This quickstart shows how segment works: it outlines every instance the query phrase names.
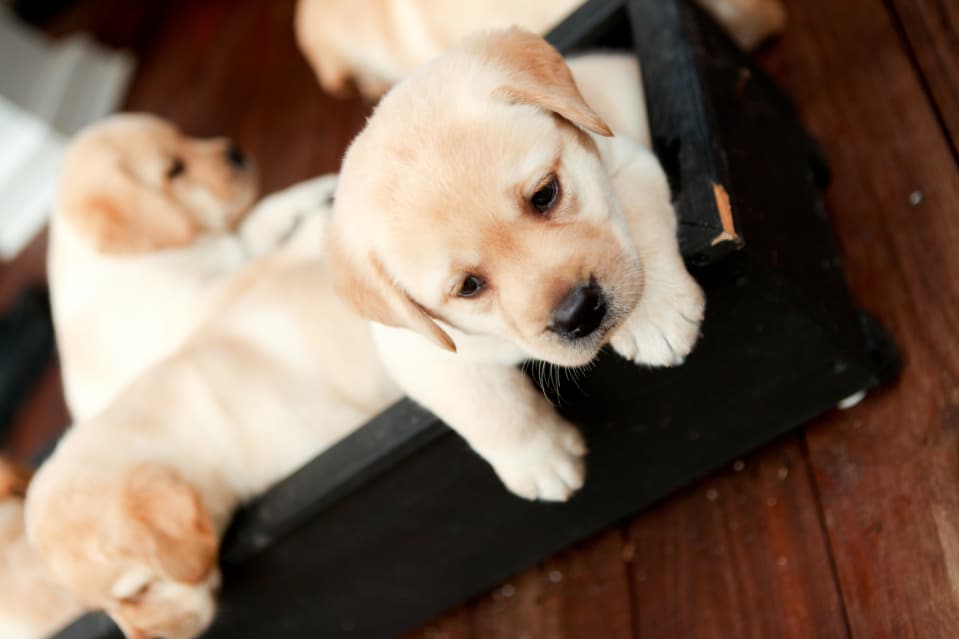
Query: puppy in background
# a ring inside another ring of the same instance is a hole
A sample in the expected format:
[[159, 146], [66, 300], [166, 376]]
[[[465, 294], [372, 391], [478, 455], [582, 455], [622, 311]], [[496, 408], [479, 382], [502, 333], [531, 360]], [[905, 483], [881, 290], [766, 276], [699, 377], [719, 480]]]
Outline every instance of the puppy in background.
[[108, 118], [85, 129], [71, 143], [64, 162], [51, 228], [48, 267], [54, 320], [62, 364], [67, 403], [74, 418], [81, 421], [95, 414], [142, 369], [172, 351], [206, 316], [225, 277], [247, 262], [248, 255], [235, 231], [257, 196], [256, 171], [244, 154], [227, 139], [190, 139], [165, 120], [145, 114], [124, 114]]
[[42, 639], [52, 634], [82, 613], [84, 609], [47, 572], [39, 556], [28, 543], [24, 527], [24, 496], [29, 480], [29, 471], [7, 459], [0, 458], [0, 567], [0, 636], [4, 639]]
[[335, 177], [324, 177], [265, 199], [250, 215], [241, 232], [248, 231], [263, 254], [229, 277], [217, 308], [173, 353], [135, 377], [101, 412], [71, 428], [33, 480], [26, 503], [29, 537], [54, 577], [85, 606], [108, 612], [130, 639], [191, 639], [201, 634], [214, 618], [220, 578], [217, 563], [219, 540], [235, 508], [274, 484], [402, 396], [380, 367], [367, 323], [349, 310], [334, 293], [322, 253]]
[[[391, 87], [419, 66], [439, 55], [471, 34], [485, 29], [518, 26], [543, 35], [582, 4], [582, 0], [486, 0], [463, 2], [452, 0], [299, 0], [295, 20], [295, 30], [298, 43], [324, 90], [333, 95], [346, 95], [354, 86], [367, 99], [377, 99]], [[749, 50], [784, 29], [786, 16], [782, 0], [698, 0], [699, 4], [716, 18], [741, 46]]]

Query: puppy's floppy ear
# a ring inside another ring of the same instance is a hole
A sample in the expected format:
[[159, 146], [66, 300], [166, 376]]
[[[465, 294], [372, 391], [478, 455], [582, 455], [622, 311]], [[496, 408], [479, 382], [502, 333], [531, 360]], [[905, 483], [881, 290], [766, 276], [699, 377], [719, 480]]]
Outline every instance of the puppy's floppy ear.
[[493, 92], [493, 96], [504, 98], [513, 103], [528, 104], [555, 113], [583, 129], [604, 136], [613, 136], [612, 131], [587, 103], [579, 91], [572, 74], [559, 52], [540, 36], [514, 26], [477, 39], [488, 58], [508, 73], [508, 81]]
[[183, 246], [192, 242], [200, 230], [185, 210], [170, 199], [168, 195], [140, 182], [126, 167], [118, 166], [111, 171], [110, 177], [92, 191], [79, 197], [68, 198], [61, 208], [63, 213], [97, 251], [107, 254], [127, 255]]
[[455, 343], [427, 314], [424, 310], [399, 288], [385, 270], [381, 262], [371, 253], [364, 255], [353, 255], [345, 245], [334, 222], [329, 226], [325, 240], [327, 257], [336, 291], [358, 314], [373, 321], [389, 326], [407, 328], [419, 333], [442, 348], [451, 351], [456, 351]]
[[170, 469], [156, 464], [143, 464], [129, 469], [122, 491], [119, 515], [121, 519], [113, 527], [114, 542], [127, 552], [149, 564], [156, 572], [174, 581], [186, 583], [197, 583], [205, 579], [216, 564], [218, 541], [211, 518], [195, 490]]

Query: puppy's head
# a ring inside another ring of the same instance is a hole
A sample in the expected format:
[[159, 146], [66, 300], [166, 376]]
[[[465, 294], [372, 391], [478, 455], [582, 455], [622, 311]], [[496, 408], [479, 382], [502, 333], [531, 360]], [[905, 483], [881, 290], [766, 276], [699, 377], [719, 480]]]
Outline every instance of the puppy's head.
[[173, 125], [157, 117], [140, 114], [124, 114], [111, 117], [87, 128], [71, 143], [64, 161], [58, 197], [59, 210], [96, 249], [104, 253], [127, 254], [172, 248], [189, 244], [200, 234], [226, 231], [232, 228], [249, 208], [257, 195], [256, 172], [250, 160], [231, 142], [225, 139], [199, 139], [186, 137]]
[[483, 35], [420, 70], [386, 96], [344, 158], [328, 240], [329, 257], [339, 291], [363, 316], [388, 325], [409, 327], [452, 351], [456, 346], [437, 321], [465, 333], [498, 336], [517, 344], [529, 356], [562, 365], [581, 365], [593, 358], [613, 329], [637, 305], [643, 286], [641, 263], [590, 133], [609, 136], [610, 130], [582, 98], [561, 55], [540, 37], [516, 28]]
[[75, 484], [54, 494], [41, 488], [28, 496], [28, 524], [32, 541], [56, 577], [86, 606], [107, 611], [129, 639], [188, 639], [196, 636], [210, 624], [215, 614], [215, 596], [220, 580], [217, 564], [217, 538], [211, 519], [193, 488], [165, 466], [141, 465], [125, 470], [117, 480], [81, 488]]

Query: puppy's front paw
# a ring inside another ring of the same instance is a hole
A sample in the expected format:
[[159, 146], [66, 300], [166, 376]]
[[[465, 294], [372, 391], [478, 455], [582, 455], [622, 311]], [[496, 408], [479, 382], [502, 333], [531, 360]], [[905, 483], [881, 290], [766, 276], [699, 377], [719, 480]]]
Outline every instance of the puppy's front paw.
[[580, 433], [572, 426], [564, 424], [541, 431], [532, 441], [525, 445], [491, 455], [486, 455], [497, 474], [510, 491], [519, 496], [529, 500], [566, 501], [583, 485], [585, 478], [585, 467], [583, 457], [586, 452], [586, 446]]
[[673, 366], [682, 364], [697, 342], [705, 307], [705, 295], [698, 284], [686, 271], [671, 277], [669, 283], [659, 283], [644, 295], [639, 305], [616, 332], [610, 342], [615, 351], [625, 358], [636, 363], [657, 366]]
[[329, 216], [337, 183], [338, 175], [331, 174], [303, 182], [271, 195], [259, 203], [251, 212], [241, 227], [239, 232], [251, 255], [258, 256], [271, 252], [295, 239], [304, 223], [318, 217], [324, 220]]

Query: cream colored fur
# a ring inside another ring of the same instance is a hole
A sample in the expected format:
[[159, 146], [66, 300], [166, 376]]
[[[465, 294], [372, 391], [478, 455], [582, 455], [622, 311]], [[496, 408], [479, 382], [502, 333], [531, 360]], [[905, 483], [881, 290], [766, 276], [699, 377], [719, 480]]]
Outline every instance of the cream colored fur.
[[[213, 618], [218, 572], [205, 539], [208, 524], [217, 537], [223, 531], [237, 505], [257, 495], [400, 397], [400, 392], [380, 369], [367, 323], [351, 313], [332, 290], [321, 253], [328, 201], [335, 178], [322, 178], [267, 199], [251, 215], [248, 229], [263, 254], [228, 279], [219, 309], [170, 355], [144, 371], [98, 415], [71, 428], [36, 476], [28, 497], [28, 524], [31, 538], [55, 576], [88, 607], [106, 609], [132, 639], [159, 635], [176, 639], [195, 637]], [[181, 525], [163, 524], [180, 518], [190, 502], [196, 510]], [[168, 494], [180, 495], [175, 512], [161, 500]], [[270, 247], [270, 236], [282, 244]]]
[[29, 545], [24, 528], [23, 495], [29, 476], [24, 470], [0, 457], [0, 636], [4, 639], [44, 639], [82, 613], [83, 609], [48, 573], [36, 551]]
[[[225, 277], [248, 261], [248, 252], [234, 230], [257, 195], [255, 170], [230, 168], [226, 157], [227, 142], [221, 139], [201, 140], [187, 138], [169, 123], [150, 115], [124, 114], [104, 119], [81, 132], [68, 148], [50, 231], [48, 272], [55, 325], [68, 407], [76, 421], [94, 416], [142, 369], [166, 355], [202, 322], [216, 303], [216, 294]], [[184, 172], [172, 177], [167, 175], [174, 161], [184, 162]]]
[[[676, 239], [676, 224], [666, 177], [650, 151], [636, 64], [628, 57], [588, 57], [570, 62], [579, 90], [556, 52], [538, 37], [518, 30], [482, 35], [413, 74], [387, 95], [345, 156], [327, 245], [341, 291], [359, 312], [374, 320], [377, 344], [387, 369], [408, 394], [441, 417], [480, 453], [513, 492], [530, 499], [565, 500], [583, 484], [585, 446], [575, 428], [563, 420], [516, 367], [530, 357], [566, 366], [586, 365], [606, 341], [624, 357], [645, 365], [679, 365], [696, 342], [704, 304], [702, 292], [685, 270]], [[552, 307], [567, 290], [591, 276], [604, 288], [612, 306], [601, 330], [576, 343], [566, 343], [547, 330]], [[560, 177], [566, 195], [554, 221], [538, 219], [524, 208], [529, 187], [551, 171]], [[450, 293], [471, 272], [485, 274], [490, 292], [473, 300]]]

